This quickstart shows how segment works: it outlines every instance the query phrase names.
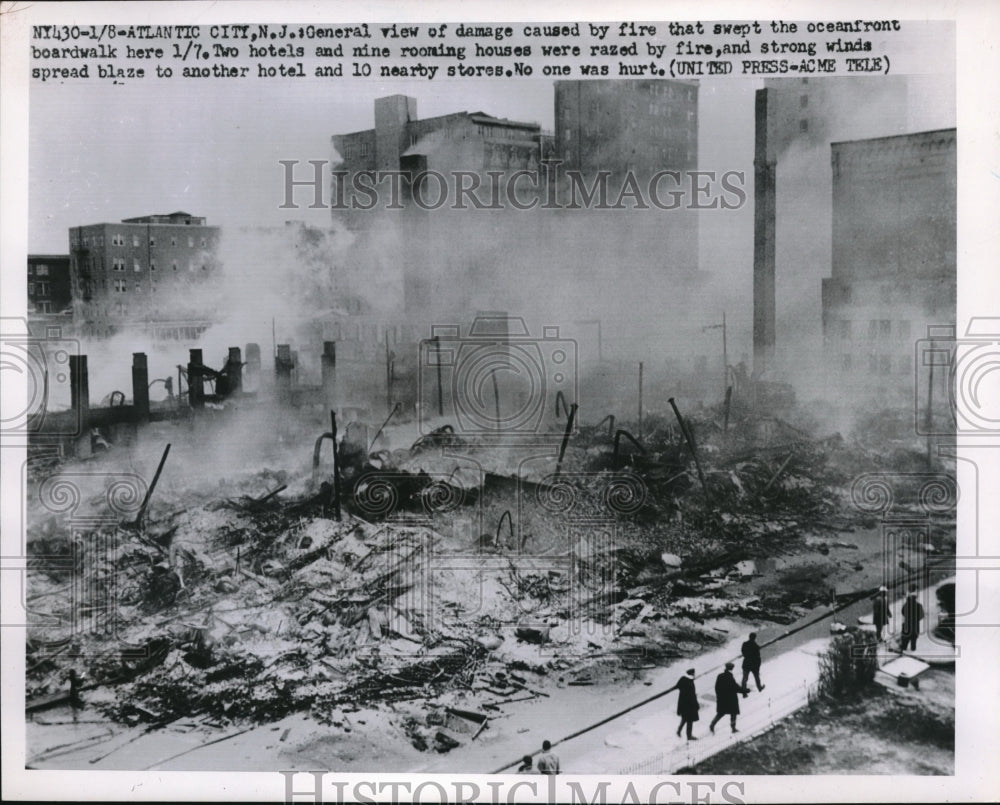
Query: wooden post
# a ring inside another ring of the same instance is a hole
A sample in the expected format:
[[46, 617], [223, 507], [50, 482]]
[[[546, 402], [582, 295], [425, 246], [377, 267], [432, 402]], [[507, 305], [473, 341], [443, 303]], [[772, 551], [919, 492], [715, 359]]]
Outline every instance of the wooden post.
[[339, 460], [337, 448], [337, 431], [336, 414], [334, 410], [330, 410], [331, 422], [331, 428], [334, 465], [334, 483], [333, 498], [335, 517], [338, 523], [341, 519], [340, 482]]
[[71, 388], [71, 406], [76, 415], [78, 426], [77, 436], [89, 433], [89, 377], [86, 355], [74, 355], [70, 354], [69, 361]]
[[133, 397], [133, 409], [136, 422], [148, 422], [150, 414], [149, 386], [147, 357], [145, 353], [138, 352], [133, 354], [132, 375]]
[[279, 344], [275, 358], [275, 374], [276, 394], [279, 400], [286, 403], [291, 401], [292, 379], [292, 355], [290, 345], [286, 344]]
[[641, 440], [643, 437], [643, 380], [644, 366], [643, 362], [639, 362], [638, 373], [638, 436]]
[[239, 394], [242, 390], [242, 357], [240, 347], [230, 347], [228, 351], [228, 357], [226, 369], [226, 373], [229, 381], [229, 394]]
[[436, 369], [437, 381], [437, 391], [438, 411], [439, 417], [443, 417], [443, 402], [442, 379], [440, 336], [434, 336], [432, 340], [434, 341], [435, 345]]
[[322, 392], [324, 403], [332, 408], [336, 408], [336, 341], [324, 341], [321, 359]]
[[189, 349], [188, 377], [188, 386], [189, 402], [192, 408], [200, 408], [204, 406], [204, 380], [202, 370], [203, 364], [202, 349]]

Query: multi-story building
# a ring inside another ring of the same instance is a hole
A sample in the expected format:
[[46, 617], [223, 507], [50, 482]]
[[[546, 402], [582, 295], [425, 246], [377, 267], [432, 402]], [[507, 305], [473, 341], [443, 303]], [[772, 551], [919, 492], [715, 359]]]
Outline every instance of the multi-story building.
[[50, 328], [54, 326], [60, 327], [63, 335], [67, 335], [72, 323], [72, 301], [70, 275], [70, 255], [36, 254], [27, 256], [27, 307], [29, 330], [37, 337], [44, 337]]
[[756, 97], [754, 294], [754, 371], [758, 374], [773, 369], [802, 386], [811, 386], [823, 375], [816, 359], [821, 349], [818, 282], [829, 274], [831, 242], [831, 179], [828, 166], [830, 144], [835, 141], [901, 134], [908, 131], [908, 83], [906, 77], [768, 78]]
[[28, 255], [27, 259], [28, 282], [27, 286], [28, 306], [28, 313], [37, 315], [60, 314], [70, 307], [72, 301], [70, 275], [70, 255]]
[[948, 129], [832, 144], [833, 208], [832, 275], [822, 281], [822, 317], [825, 351], [825, 367], [834, 388], [852, 400], [872, 400], [888, 406], [904, 406], [914, 401], [915, 345], [931, 326], [954, 324], [956, 315], [956, 130]]
[[555, 81], [555, 126], [556, 152], [563, 169], [587, 172], [605, 170], [612, 174], [610, 185], [616, 186], [628, 171], [644, 179], [661, 170], [693, 170], [697, 167], [698, 87], [694, 82], [659, 79], [644, 80]]
[[71, 228], [69, 232], [71, 285], [77, 323], [82, 334], [109, 335], [129, 324], [181, 318], [198, 321], [199, 306], [195, 296], [185, 292], [209, 275], [216, 266], [216, 251], [219, 241], [219, 227], [206, 225], [205, 219], [182, 212], [175, 213], [125, 219], [119, 223], [102, 223]]
[[[352, 194], [352, 186], [342, 178], [363, 171], [401, 172], [415, 179], [422, 171], [435, 171], [442, 174], [458, 171], [474, 172], [484, 179], [487, 171], [510, 172], [520, 170], [536, 171], [542, 161], [549, 157], [552, 143], [550, 136], [543, 133], [539, 124], [497, 118], [481, 112], [459, 112], [420, 120], [417, 115], [417, 100], [400, 94], [376, 99], [374, 103], [375, 128], [352, 133], [333, 135], [332, 142], [337, 156], [334, 160], [334, 185], [331, 193], [335, 209], [341, 198], [348, 207]], [[409, 182], [401, 186], [404, 202], [411, 200], [415, 189]], [[437, 194], [437, 188], [428, 188], [427, 194], [432, 200]]]

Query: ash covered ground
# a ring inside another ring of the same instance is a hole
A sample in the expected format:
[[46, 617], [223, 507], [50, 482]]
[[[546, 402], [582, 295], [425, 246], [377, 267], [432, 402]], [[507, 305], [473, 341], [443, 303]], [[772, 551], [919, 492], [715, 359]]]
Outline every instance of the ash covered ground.
[[[330, 733], [366, 732], [346, 714], [366, 711], [371, 729], [424, 753], [444, 753], [476, 740], [513, 703], [560, 695], [560, 689], [632, 684], [652, 668], [707, 651], [768, 622], [789, 623], [840, 595], [867, 596], [881, 582], [883, 549], [875, 516], [851, 488], [865, 473], [928, 471], [920, 445], [887, 439], [874, 419], [856, 435], [824, 434], [800, 411], [784, 419], [703, 409], [686, 419], [687, 436], [669, 412], [638, 422], [574, 426], [560, 464], [557, 446], [548, 452], [458, 435], [446, 424], [421, 438], [415, 422], [396, 421], [375, 437], [375, 425], [348, 424], [338, 440], [339, 497], [335, 492], [331, 443], [321, 441], [315, 467], [311, 448], [330, 423], [318, 411], [274, 419], [262, 409], [228, 404], [198, 416], [150, 425], [83, 462], [40, 459], [29, 464], [27, 695], [29, 708], [65, 697], [71, 674], [78, 703], [107, 723], [152, 730], [180, 724], [219, 729], [274, 723], [294, 713], [306, 713]], [[945, 509], [900, 562], [918, 553], [954, 553], [954, 513]], [[167, 443], [172, 448], [146, 510], [138, 518], [141, 494], [121, 494], [121, 475], [151, 479]], [[896, 510], [919, 507], [917, 486], [909, 499], [897, 491]]]

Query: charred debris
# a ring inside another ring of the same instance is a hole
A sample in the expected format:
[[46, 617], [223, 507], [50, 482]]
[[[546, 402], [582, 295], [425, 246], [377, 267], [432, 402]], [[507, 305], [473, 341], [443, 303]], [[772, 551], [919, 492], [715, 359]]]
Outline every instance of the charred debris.
[[[330, 420], [298, 430], [295, 446], [302, 459], [293, 469], [244, 471], [213, 486], [176, 479], [164, 490], [155, 479], [172, 474], [168, 444], [135, 515], [69, 536], [54, 513], [31, 520], [28, 607], [51, 613], [30, 623], [27, 645], [28, 710], [81, 700], [121, 723], [154, 727], [191, 719], [206, 724], [263, 723], [300, 710], [338, 728], [350, 730], [350, 713], [365, 707], [390, 707], [400, 730], [420, 749], [443, 751], [478, 737], [509, 703], [550, 695], [554, 688], [635, 679], [645, 669], [732, 639], [747, 623], [791, 622], [826, 597], [822, 576], [754, 587], [763, 569], [809, 546], [857, 562], [842, 534], [872, 523], [850, 505], [850, 479], [885, 460], [880, 447], [815, 436], [806, 428], [731, 405], [683, 415], [673, 399], [662, 413], [626, 423], [611, 416], [583, 425], [576, 405], [556, 407], [565, 430], [549, 456], [533, 465], [500, 440], [461, 434], [447, 423], [399, 449], [390, 449], [386, 431], [408, 423], [396, 406], [387, 423]], [[66, 637], [65, 623], [82, 616], [93, 622]]]

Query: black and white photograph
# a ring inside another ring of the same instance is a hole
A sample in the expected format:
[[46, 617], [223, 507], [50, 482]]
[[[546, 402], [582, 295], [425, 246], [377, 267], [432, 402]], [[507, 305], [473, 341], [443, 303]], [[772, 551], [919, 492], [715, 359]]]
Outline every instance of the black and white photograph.
[[2, 418], [0, 424], [5, 799], [537, 802], [986, 801], [995, 797], [1000, 611], [996, 451], [1000, 447], [999, 118], [995, 85], [1000, 17], [989, 3], [748, 3], [514, 4], [2, 3]]

